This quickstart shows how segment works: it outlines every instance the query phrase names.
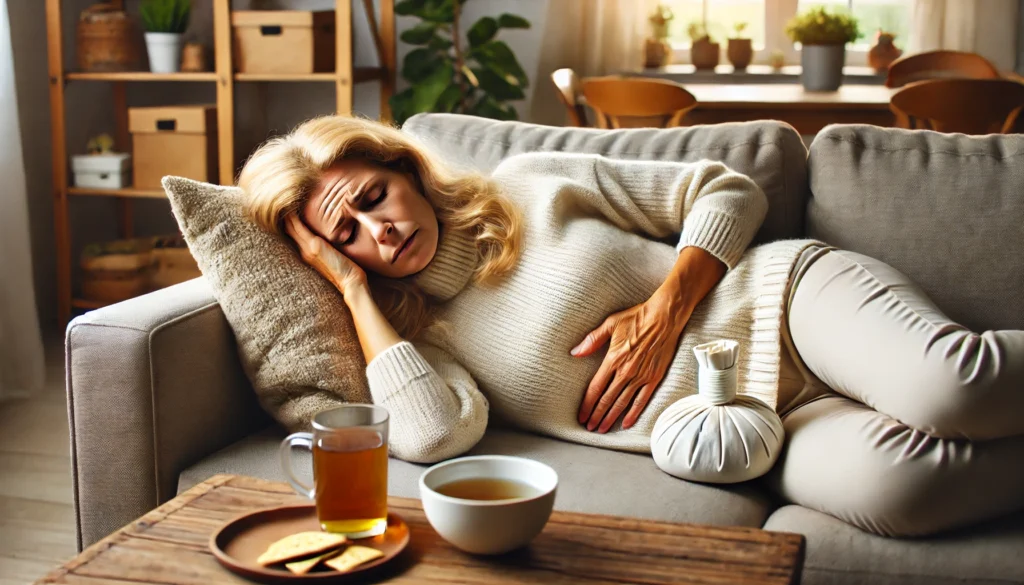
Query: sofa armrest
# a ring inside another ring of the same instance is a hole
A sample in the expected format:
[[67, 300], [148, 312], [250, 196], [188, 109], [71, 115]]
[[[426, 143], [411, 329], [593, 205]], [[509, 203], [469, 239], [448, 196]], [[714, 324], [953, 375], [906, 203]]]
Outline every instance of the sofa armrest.
[[206, 281], [201, 278], [94, 311], [72, 320], [66, 331], [66, 367], [74, 498], [78, 543], [80, 550], [174, 496], [180, 472], [207, 455], [267, 426], [272, 421], [262, 410], [238, 360], [234, 335]]

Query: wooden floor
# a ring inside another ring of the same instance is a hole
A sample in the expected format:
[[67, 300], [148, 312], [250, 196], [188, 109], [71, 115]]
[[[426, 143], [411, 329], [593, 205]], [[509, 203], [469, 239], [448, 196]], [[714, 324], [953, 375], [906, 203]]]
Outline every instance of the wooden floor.
[[64, 389], [63, 349], [60, 339], [47, 343], [47, 384], [43, 391], [32, 397], [0, 403], [0, 585], [31, 583], [76, 554], [70, 466], [68, 422]]

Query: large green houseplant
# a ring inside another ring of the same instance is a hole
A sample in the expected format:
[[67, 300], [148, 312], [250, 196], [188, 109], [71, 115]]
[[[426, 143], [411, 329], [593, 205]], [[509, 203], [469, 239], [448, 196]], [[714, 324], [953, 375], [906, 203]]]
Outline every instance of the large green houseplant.
[[856, 40], [859, 35], [858, 20], [851, 15], [837, 11], [831, 11], [821, 6], [810, 9], [796, 16], [787, 24], [786, 32], [792, 41], [801, 44], [802, 82], [807, 90], [835, 91], [841, 84], [843, 66], [845, 62], [845, 45]]
[[393, 118], [400, 124], [415, 113], [426, 112], [463, 113], [498, 119], [517, 119], [516, 109], [508, 102], [523, 99], [528, 82], [527, 76], [510, 47], [496, 37], [502, 29], [526, 29], [531, 24], [521, 17], [510, 14], [502, 14], [496, 18], [487, 15], [470, 26], [463, 37], [462, 6], [469, 0], [401, 0], [395, 7], [397, 14], [418, 17], [422, 22], [401, 34], [401, 41], [418, 47], [408, 53], [404, 59], [401, 74], [411, 87], [391, 97], [390, 103]]

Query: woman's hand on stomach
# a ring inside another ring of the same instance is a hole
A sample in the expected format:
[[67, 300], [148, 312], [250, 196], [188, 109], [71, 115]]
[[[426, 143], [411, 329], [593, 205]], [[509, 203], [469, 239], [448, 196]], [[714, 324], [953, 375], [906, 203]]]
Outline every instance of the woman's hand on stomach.
[[290, 237], [295, 240], [300, 249], [302, 259], [330, 282], [344, 295], [358, 287], [365, 287], [367, 283], [367, 278], [364, 270], [336, 249], [329, 243], [306, 227], [298, 216], [293, 214], [288, 216], [285, 222], [285, 228]]
[[725, 273], [725, 265], [711, 254], [699, 248], [687, 247], [682, 250], [670, 274], [661, 287], [645, 302], [610, 316], [570, 352], [576, 357], [587, 357], [610, 342], [608, 352], [586, 391], [578, 413], [578, 421], [591, 431], [606, 433], [625, 412], [621, 427], [628, 429], [634, 425], [664, 377], [675, 355], [680, 337], [694, 309]]

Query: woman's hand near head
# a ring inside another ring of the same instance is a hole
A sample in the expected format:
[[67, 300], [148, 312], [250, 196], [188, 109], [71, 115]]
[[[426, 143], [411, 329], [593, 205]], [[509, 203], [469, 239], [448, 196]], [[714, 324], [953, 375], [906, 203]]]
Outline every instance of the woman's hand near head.
[[605, 433], [626, 413], [621, 427], [628, 429], [634, 425], [665, 375], [676, 353], [680, 337], [694, 309], [725, 273], [725, 264], [709, 253], [694, 246], [682, 250], [669, 276], [659, 289], [645, 302], [610, 316], [597, 328], [589, 333], [571, 353], [576, 357], [588, 357], [609, 342], [609, 349], [599, 369], [586, 391], [578, 413], [578, 421], [590, 430]]
[[365, 288], [367, 284], [367, 278], [364, 270], [322, 238], [310, 230], [297, 215], [291, 214], [285, 219], [285, 228], [287, 233], [299, 246], [302, 259], [336, 287], [341, 292], [343, 296], [347, 296], [357, 288]]
[[298, 243], [303, 260], [314, 268], [340, 291], [352, 315], [354, 324], [366, 362], [371, 363], [376, 356], [399, 342], [403, 341], [381, 311], [373, 298], [368, 285], [365, 271], [324, 240], [307, 228], [297, 216], [291, 215], [285, 221], [286, 232]]

